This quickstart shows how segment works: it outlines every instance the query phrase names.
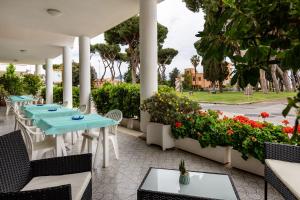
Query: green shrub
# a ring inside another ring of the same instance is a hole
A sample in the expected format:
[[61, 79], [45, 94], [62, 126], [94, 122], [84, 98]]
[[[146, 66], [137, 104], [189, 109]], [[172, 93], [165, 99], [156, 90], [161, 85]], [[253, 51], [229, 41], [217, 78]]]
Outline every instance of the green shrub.
[[4, 88], [8, 93], [10, 95], [21, 95], [23, 91], [22, 78], [16, 74], [14, 65], [10, 64], [9, 64], [7, 68], [5, 73], [0, 77], [0, 84], [2, 84]]
[[[123, 83], [115, 85], [109, 83], [105, 83], [101, 88], [93, 90], [92, 93], [93, 99], [95, 103], [98, 112], [103, 114], [113, 109], [118, 109], [122, 111], [124, 117], [128, 118], [139, 117], [140, 115], [140, 108], [139, 110], [140, 102], [140, 85], [138, 84]], [[167, 86], [159, 86], [159, 92], [163, 91], [167, 91], [171, 92], [175, 90]]]
[[122, 111], [124, 117], [130, 118], [139, 116], [139, 105], [140, 100], [139, 85], [137, 84], [130, 84], [124, 83], [122, 84], [115, 85], [109, 84], [104, 84], [101, 88], [93, 90], [92, 94], [98, 113], [100, 113], [104, 114], [113, 109], [118, 109]]
[[209, 146], [215, 147], [216, 146], [232, 146], [236, 150], [240, 152], [243, 159], [247, 160], [251, 156], [259, 160], [263, 163], [264, 161], [264, 142], [283, 143], [291, 144], [293, 142], [284, 131], [285, 127], [265, 122], [260, 122], [252, 120], [244, 116], [237, 116], [233, 118], [226, 118], [228, 117], [220, 118], [218, 116], [218, 112], [214, 111], [209, 111], [207, 112], [200, 112], [192, 114], [179, 114], [176, 122], [172, 124], [172, 133], [175, 138], [182, 138], [187, 137], [198, 140], [200, 144], [203, 148]]
[[175, 93], [158, 93], [156, 94], [150, 98], [146, 99], [141, 106], [141, 110], [146, 111], [150, 114], [151, 118], [150, 121], [165, 124], [173, 124], [176, 120], [177, 117], [179, 113], [184, 114], [194, 113], [199, 110], [200, 110], [200, 107], [198, 103], [191, 100], [186, 97], [181, 97], [179, 96]]
[[41, 80], [40, 76], [31, 74], [25, 74], [23, 80], [23, 87], [24, 91], [26, 94], [30, 94], [34, 96], [36, 96], [39, 91], [41, 88], [43, 84], [42, 80]]
[[[58, 86], [54, 86], [53, 91], [53, 102], [55, 103], [62, 104], [63, 102], [63, 87]], [[73, 103], [73, 107], [79, 107], [80, 102], [79, 95], [79, 88], [77, 87], [73, 87], [72, 90]], [[45, 100], [46, 98], [46, 87], [42, 88], [41, 95]]]

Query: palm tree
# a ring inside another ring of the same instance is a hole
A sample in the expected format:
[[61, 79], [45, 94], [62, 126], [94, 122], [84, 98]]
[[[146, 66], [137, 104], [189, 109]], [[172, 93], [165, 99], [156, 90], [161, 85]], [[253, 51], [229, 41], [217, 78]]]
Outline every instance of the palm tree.
[[194, 76], [195, 86], [196, 84], [197, 67], [200, 63], [200, 57], [197, 55], [193, 55], [190, 60], [192, 65], [193, 65], [194, 69], [194, 74], [195, 72]]

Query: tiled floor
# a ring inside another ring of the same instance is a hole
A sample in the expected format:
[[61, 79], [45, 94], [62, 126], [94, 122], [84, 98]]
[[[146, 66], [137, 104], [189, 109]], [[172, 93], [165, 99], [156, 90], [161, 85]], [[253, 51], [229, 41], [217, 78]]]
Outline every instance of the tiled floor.
[[[196, 171], [218, 172], [231, 174], [233, 180], [241, 199], [246, 200], [263, 199], [264, 191], [264, 183], [263, 178], [244, 172], [234, 169], [229, 169], [220, 164], [209, 160], [177, 149], [170, 150], [163, 152], [158, 146], [147, 146], [144, 140], [124, 133], [118, 134], [120, 154], [120, 159], [116, 161], [112, 148], [110, 152], [110, 167], [104, 169], [100, 167], [100, 170], [93, 173], [93, 200], [136, 200], [136, 192], [138, 187], [149, 167], [177, 168], [180, 160], [184, 158], [188, 169]], [[5, 117], [3, 108], [0, 108], [0, 135], [7, 133], [13, 129], [14, 119], [12, 115]], [[273, 188], [269, 187], [269, 199], [272, 200], [283, 199]], [[81, 144], [80, 139], [70, 153], [77, 153]]]

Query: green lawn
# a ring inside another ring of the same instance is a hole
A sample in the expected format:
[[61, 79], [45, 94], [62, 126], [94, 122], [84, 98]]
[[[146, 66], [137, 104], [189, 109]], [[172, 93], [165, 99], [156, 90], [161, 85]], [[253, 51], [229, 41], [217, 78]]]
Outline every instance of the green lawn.
[[264, 94], [260, 92], [254, 92], [253, 95], [248, 96], [243, 94], [245, 93], [241, 92], [225, 92], [221, 93], [213, 94], [206, 92], [202, 91], [204, 92], [195, 92], [191, 95], [190, 96], [188, 92], [183, 92], [182, 96], [183, 95], [189, 97], [194, 100], [199, 102], [218, 103], [236, 104], [237, 103], [250, 103], [266, 101], [278, 100], [282, 99], [286, 99], [287, 97], [291, 97], [296, 95], [296, 93], [294, 92], [282, 92], [278, 94], [277, 94], [273, 92], [269, 92], [268, 94]]

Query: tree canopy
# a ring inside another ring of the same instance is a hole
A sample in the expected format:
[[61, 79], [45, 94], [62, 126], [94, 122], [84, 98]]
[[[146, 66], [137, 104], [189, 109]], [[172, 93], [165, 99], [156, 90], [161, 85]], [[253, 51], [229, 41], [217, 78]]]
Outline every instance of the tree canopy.
[[197, 35], [201, 39], [194, 44], [198, 54], [203, 57], [202, 64], [222, 63], [225, 58], [229, 58], [234, 64], [236, 69], [233, 83], [238, 83], [241, 87], [245, 87], [249, 84], [256, 85], [259, 80], [259, 68], [267, 71], [271, 71], [275, 83], [277, 79], [276, 73], [289, 69], [298, 70], [300, 67], [299, 61], [300, 55], [300, 31], [299, 27], [300, 23], [300, 1], [296, 0], [283, 0], [279, 1], [271, 0], [246, 0], [242, 1], [232, 0], [184, 0], [188, 9], [194, 12], [198, 12], [202, 9], [205, 14], [205, 21], [204, 30], [199, 32]]
[[162, 80], [160, 81], [165, 82], [166, 80], [166, 76], [165, 72], [166, 70], [166, 66], [171, 64], [174, 58], [178, 53], [178, 51], [172, 48], [160, 48], [158, 51], [158, 64], [159, 80]]
[[[130, 68], [131, 66], [131, 78], [133, 83], [137, 82], [136, 81], [136, 77], [138, 68], [140, 62], [139, 57], [139, 16], [135, 16], [131, 18], [120, 24], [105, 32], [104, 37], [105, 37], [105, 41], [110, 44], [119, 44], [122, 46], [127, 46], [126, 52], [128, 57]], [[168, 31], [167, 27], [164, 26], [158, 23], [157, 25], [158, 35], [157, 39], [158, 41], [158, 46], [160, 46], [161, 47], [165, 40], [167, 36]]]

